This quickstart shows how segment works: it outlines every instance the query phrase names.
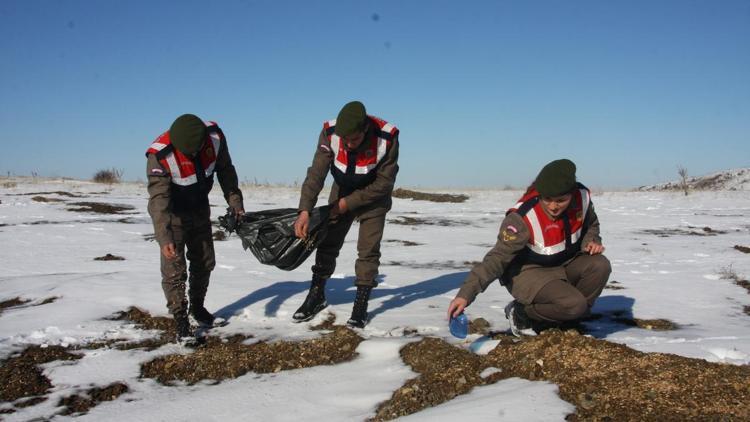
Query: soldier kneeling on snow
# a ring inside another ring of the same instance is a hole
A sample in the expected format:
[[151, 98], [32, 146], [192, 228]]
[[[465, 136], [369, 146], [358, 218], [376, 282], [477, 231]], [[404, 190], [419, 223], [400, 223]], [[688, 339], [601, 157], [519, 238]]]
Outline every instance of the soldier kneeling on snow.
[[[214, 172], [218, 174], [218, 179], [227, 202], [238, 216], [244, 213], [243, 197], [238, 185], [238, 179], [228, 151], [225, 136], [215, 122], [204, 122], [195, 115], [186, 114], [177, 118], [168, 131], [159, 136], [146, 151], [149, 200], [148, 209], [153, 221], [155, 236], [161, 250], [161, 263], [162, 285], [169, 311], [174, 317], [178, 341], [189, 341], [193, 334], [188, 318], [188, 312], [200, 325], [211, 326], [214, 322], [214, 316], [203, 307], [210, 275], [215, 266], [215, 258], [208, 195], [212, 188]], [[187, 275], [186, 254], [189, 261], [189, 309], [185, 294]]]
[[587, 315], [607, 282], [611, 269], [610, 263], [603, 253], [598, 221], [588, 189], [576, 181], [576, 166], [571, 160], [563, 159], [548, 163], [515, 206], [508, 211], [501, 225], [497, 243], [472, 270], [448, 308], [448, 316], [456, 317], [498, 277], [514, 298], [505, 309], [512, 333], [517, 336], [524, 334], [533, 335], [541, 329], [580, 319]]

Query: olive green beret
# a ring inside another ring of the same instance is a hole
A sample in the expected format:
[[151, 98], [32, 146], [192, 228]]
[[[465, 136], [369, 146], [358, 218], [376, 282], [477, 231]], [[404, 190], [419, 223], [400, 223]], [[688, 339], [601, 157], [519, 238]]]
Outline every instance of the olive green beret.
[[345, 137], [363, 131], [365, 127], [366, 119], [366, 112], [365, 107], [360, 101], [354, 101], [346, 104], [338, 114], [334, 131], [338, 136]]
[[535, 180], [534, 185], [541, 196], [546, 197], [551, 197], [563, 195], [572, 191], [576, 185], [576, 166], [571, 160], [565, 159], [560, 159], [551, 162], [544, 166]]
[[191, 114], [184, 114], [176, 119], [171, 126], [169, 131], [170, 141], [174, 147], [184, 154], [189, 155], [193, 155], [199, 151], [203, 144], [207, 136], [207, 131], [206, 126], [202, 120], [196, 116]]

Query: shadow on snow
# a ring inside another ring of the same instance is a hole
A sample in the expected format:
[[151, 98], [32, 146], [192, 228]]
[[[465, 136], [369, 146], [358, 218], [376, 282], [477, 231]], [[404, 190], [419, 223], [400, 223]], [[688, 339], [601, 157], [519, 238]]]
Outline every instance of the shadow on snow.
[[[370, 305], [374, 304], [373, 299], [387, 298], [375, 308], [369, 309], [369, 315], [371, 319], [387, 311], [405, 306], [417, 300], [423, 299], [444, 294], [459, 287], [468, 272], [457, 272], [422, 281], [415, 284], [398, 287], [381, 286], [372, 290]], [[218, 310], [216, 315], [227, 319], [247, 307], [264, 300], [270, 299], [265, 306], [265, 316], [275, 317], [282, 304], [293, 296], [307, 292], [311, 282], [282, 281], [257, 290], [234, 302]], [[334, 305], [353, 303], [356, 290], [354, 283], [354, 277], [347, 277], [343, 279], [329, 279], [326, 285], [326, 298], [329, 304]]]
[[[413, 284], [399, 287], [390, 287], [383, 285], [372, 290], [369, 314], [370, 320], [390, 310], [401, 308], [415, 301], [441, 295], [460, 287], [468, 272], [458, 272], [439, 276]], [[633, 318], [632, 310], [635, 299], [620, 295], [607, 295], [598, 298], [592, 310], [593, 317], [583, 322], [586, 332], [597, 338], [604, 338], [616, 332], [629, 328], [621, 320]], [[296, 295], [303, 295], [309, 290], [310, 281], [282, 281], [259, 289], [218, 310], [215, 315], [228, 319], [243, 309], [256, 303], [270, 299], [265, 305], [265, 316], [276, 317], [281, 305], [287, 300]], [[354, 276], [341, 279], [329, 279], [326, 285], [326, 299], [330, 305], [352, 304], [355, 296]], [[434, 312], [442, 317], [445, 310], [441, 307]], [[385, 298], [376, 304], [373, 299]], [[445, 307], [449, 302], [446, 298]]]

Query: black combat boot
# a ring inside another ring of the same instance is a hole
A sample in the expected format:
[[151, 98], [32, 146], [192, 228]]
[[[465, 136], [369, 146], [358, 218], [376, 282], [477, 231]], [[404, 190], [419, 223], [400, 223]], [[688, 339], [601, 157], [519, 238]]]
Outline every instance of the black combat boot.
[[182, 344], [186, 344], [194, 342], [195, 340], [194, 334], [190, 325], [187, 315], [183, 314], [174, 315], [174, 319], [176, 332], [176, 342]]
[[347, 323], [349, 327], [364, 328], [368, 320], [368, 312], [367, 314], [368, 303], [372, 287], [366, 286], [358, 286], [351, 316]]
[[537, 334], [533, 327], [533, 321], [527, 314], [524, 309], [524, 305], [513, 299], [505, 308], [505, 315], [508, 320], [512, 334], [517, 337], [521, 337], [522, 335], [533, 336]]
[[190, 314], [201, 326], [208, 327], [212, 327], [214, 323], [215, 319], [214, 315], [209, 312], [202, 304], [194, 304], [190, 303]]
[[304, 302], [294, 314], [292, 319], [296, 322], [303, 322], [312, 319], [315, 315], [328, 306], [325, 297], [325, 288], [326, 280], [314, 276], [308, 294]]

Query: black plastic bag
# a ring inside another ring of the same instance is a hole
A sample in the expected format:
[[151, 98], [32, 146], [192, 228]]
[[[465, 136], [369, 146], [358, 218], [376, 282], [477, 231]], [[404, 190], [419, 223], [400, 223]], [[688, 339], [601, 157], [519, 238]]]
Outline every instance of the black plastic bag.
[[329, 206], [321, 206], [313, 209], [310, 213], [309, 229], [307, 238], [301, 239], [296, 237], [294, 231], [294, 223], [298, 215], [298, 210], [293, 208], [276, 209], [245, 213], [239, 221], [230, 208], [224, 217], [219, 217], [220, 226], [230, 233], [235, 232], [240, 236], [244, 250], [250, 249], [253, 254], [261, 263], [275, 266], [283, 270], [291, 271], [304, 262], [326, 236], [328, 229]]

